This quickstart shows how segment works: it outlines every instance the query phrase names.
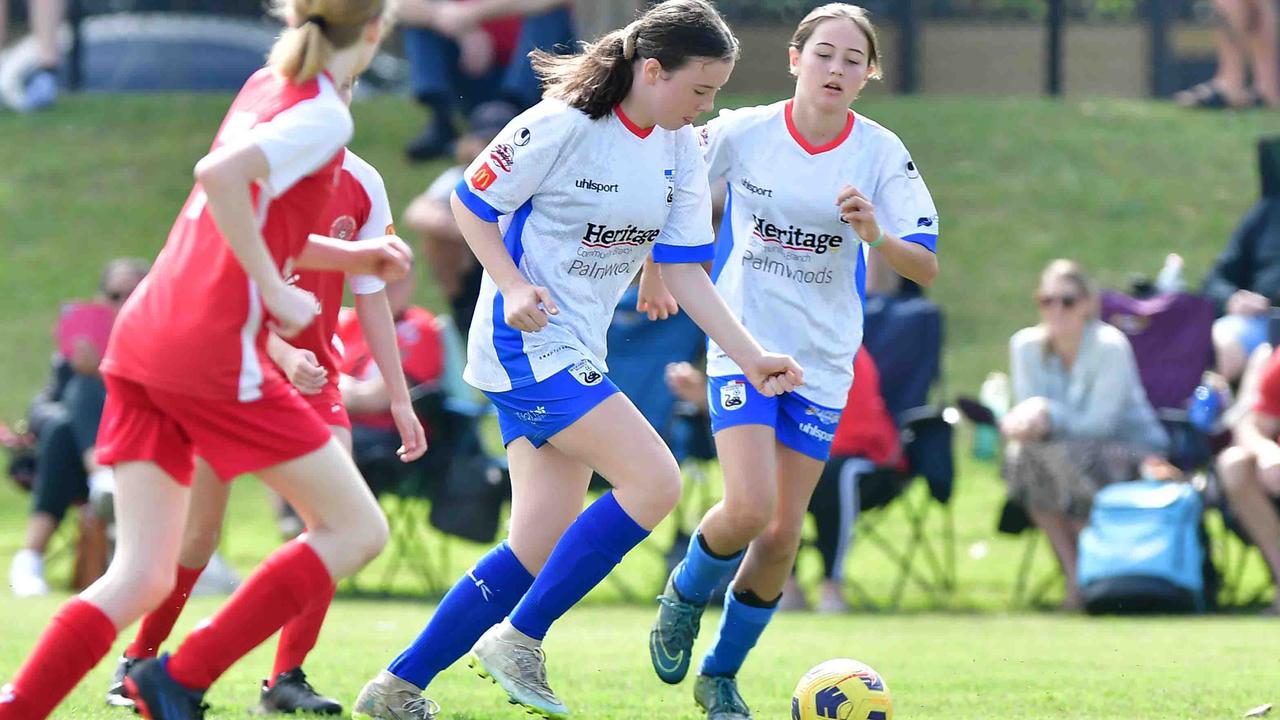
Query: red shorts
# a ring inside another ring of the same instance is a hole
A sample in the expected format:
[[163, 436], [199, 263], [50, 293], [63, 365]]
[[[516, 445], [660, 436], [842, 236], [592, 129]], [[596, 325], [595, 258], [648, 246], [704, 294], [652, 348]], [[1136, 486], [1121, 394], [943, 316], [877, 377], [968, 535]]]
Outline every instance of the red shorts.
[[112, 374], [103, 374], [107, 395], [98, 435], [96, 457], [102, 466], [134, 461], [152, 461], [181, 485], [190, 485], [196, 454], [208, 461], [217, 476], [224, 481], [301, 457], [324, 446], [332, 436], [326, 424], [293, 389], [251, 403], [195, 397], [152, 388]]
[[302, 395], [303, 398], [326, 425], [344, 427], [347, 431], [351, 431], [351, 421], [342, 400], [336, 381], [327, 383], [320, 393], [315, 395]]

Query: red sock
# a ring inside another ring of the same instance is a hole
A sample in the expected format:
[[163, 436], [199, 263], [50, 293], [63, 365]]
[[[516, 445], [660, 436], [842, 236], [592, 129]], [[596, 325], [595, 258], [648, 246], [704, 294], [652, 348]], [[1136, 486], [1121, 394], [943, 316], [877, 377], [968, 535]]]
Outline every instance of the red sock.
[[333, 585], [332, 577], [317, 554], [306, 543], [295, 540], [283, 546], [265, 560], [214, 616], [191, 633], [168, 662], [167, 669], [173, 679], [191, 689], [205, 690], [237, 660], [267, 639]]
[[156, 656], [160, 645], [167, 639], [190, 596], [191, 591], [205, 568], [188, 568], [178, 565], [175, 586], [170, 595], [164, 601], [141, 620], [136, 637], [124, 652], [125, 656], [132, 658], [150, 658]]
[[326, 615], [336, 591], [336, 585], [330, 585], [322, 595], [314, 599], [304, 612], [290, 620], [284, 625], [278, 644], [274, 667], [268, 685], [274, 685], [276, 679], [280, 674], [301, 666], [309, 652], [314, 648]]
[[11, 693], [0, 693], [0, 720], [38, 720], [47, 717], [84, 676], [107, 654], [117, 634], [114, 624], [99, 608], [76, 597], [65, 604], [52, 618], [24, 663], [13, 679]]

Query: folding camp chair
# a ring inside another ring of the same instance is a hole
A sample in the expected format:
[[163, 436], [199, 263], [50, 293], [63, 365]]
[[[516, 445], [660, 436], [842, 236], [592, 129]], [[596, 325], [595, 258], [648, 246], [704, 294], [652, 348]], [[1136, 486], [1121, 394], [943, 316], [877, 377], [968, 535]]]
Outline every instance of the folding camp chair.
[[[1211, 328], [1214, 318], [1213, 306], [1206, 298], [1186, 293], [1172, 293], [1140, 298], [1114, 291], [1105, 291], [1100, 295], [1101, 319], [1123, 331], [1130, 341], [1141, 379], [1148, 398], [1171, 438], [1170, 461], [1185, 472], [1204, 471], [1212, 460], [1210, 440], [1190, 424], [1185, 406], [1212, 360]], [[1060, 581], [1061, 573], [1056, 565], [1033, 579], [1035, 559], [1042, 541], [1042, 533], [1032, 531], [1027, 538], [1015, 582], [1012, 604], [1018, 606], [1042, 603], [1048, 592]], [[1001, 532], [1019, 534], [1034, 528], [1024, 509], [1008, 500], [998, 522]]]
[[[899, 607], [907, 588], [913, 585], [928, 595], [934, 604], [945, 604], [956, 587], [956, 566], [954, 520], [950, 501], [954, 482], [953, 426], [959, 414], [928, 402], [930, 391], [941, 378], [941, 353], [943, 341], [943, 317], [937, 305], [922, 297], [872, 296], [866, 299], [863, 344], [875, 361], [880, 374], [882, 394], [889, 412], [897, 419], [909, 469], [902, 478], [882, 477], [884, 482], [897, 483], [902, 492], [880, 506], [860, 513], [854, 532], [886, 556], [896, 569], [887, 593], [872, 592], [850, 574], [844, 582], [859, 603], [873, 607]], [[891, 536], [886, 527], [901, 522], [909, 530], [905, 540]], [[910, 486], [916, 479], [924, 480], [925, 487], [917, 491]]]

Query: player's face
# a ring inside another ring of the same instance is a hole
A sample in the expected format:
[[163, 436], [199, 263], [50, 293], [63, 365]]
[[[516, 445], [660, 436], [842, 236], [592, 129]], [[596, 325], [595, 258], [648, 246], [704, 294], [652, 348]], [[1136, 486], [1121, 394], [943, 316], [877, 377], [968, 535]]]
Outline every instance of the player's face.
[[362, 50], [359, 61], [356, 65], [355, 75], [359, 75], [365, 71], [372, 62], [378, 51], [383, 35], [384, 23], [380, 17], [366, 24], [359, 43]]
[[871, 69], [869, 65], [869, 41], [865, 33], [852, 21], [838, 18], [827, 20], [819, 24], [802, 49], [790, 48], [791, 71], [797, 78], [796, 99], [815, 105], [819, 110], [842, 111], [854, 101], [866, 83]]
[[1061, 337], [1075, 335], [1082, 331], [1089, 318], [1089, 298], [1085, 296], [1081, 288], [1067, 278], [1057, 277], [1044, 281], [1036, 295], [1036, 299], [1042, 322], [1052, 337]]
[[654, 117], [656, 124], [668, 130], [675, 130], [693, 123], [698, 116], [712, 110], [717, 92], [728, 80], [734, 67], [733, 61], [700, 59], [694, 58], [676, 72], [664, 72], [655, 61], [654, 94]]

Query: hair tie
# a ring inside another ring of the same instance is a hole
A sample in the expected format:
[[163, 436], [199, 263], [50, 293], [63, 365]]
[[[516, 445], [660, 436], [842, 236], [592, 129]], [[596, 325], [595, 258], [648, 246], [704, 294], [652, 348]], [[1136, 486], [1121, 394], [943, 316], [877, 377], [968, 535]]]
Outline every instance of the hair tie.
[[624, 29], [623, 46], [622, 53], [624, 59], [629, 61], [635, 59], [637, 46], [639, 30], [639, 21], [633, 21]]
[[316, 25], [322, 32], [326, 32], [328, 28], [328, 24], [324, 17], [317, 15], [310, 15], [305, 19], [304, 24], [309, 23]]

